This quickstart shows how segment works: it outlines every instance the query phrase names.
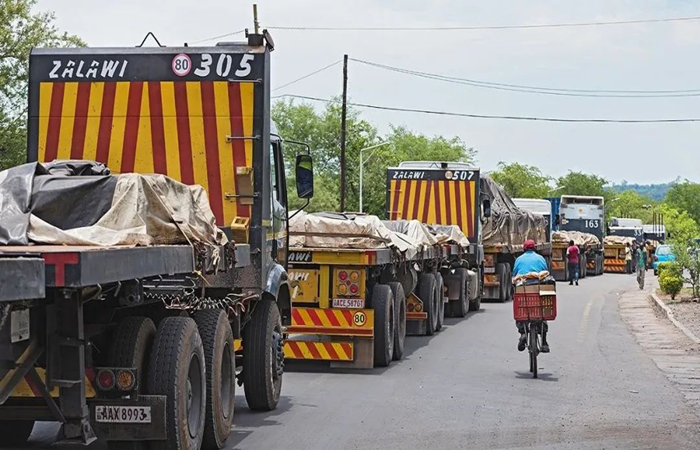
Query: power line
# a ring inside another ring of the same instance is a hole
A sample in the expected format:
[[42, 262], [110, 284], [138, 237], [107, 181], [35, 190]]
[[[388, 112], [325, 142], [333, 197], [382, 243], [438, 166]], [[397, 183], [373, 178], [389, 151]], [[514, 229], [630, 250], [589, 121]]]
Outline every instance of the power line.
[[691, 97], [700, 96], [700, 89], [674, 90], [605, 90], [583, 89], [556, 88], [500, 83], [464, 78], [443, 75], [406, 69], [368, 61], [351, 58], [355, 62], [381, 69], [449, 83], [467, 85], [481, 88], [515, 92], [549, 95], [581, 97], [622, 98], [658, 98], [681, 97]]
[[273, 89], [272, 91], [275, 91], [291, 85], [310, 77], [314, 75], [324, 71], [340, 63], [342, 60], [338, 60], [322, 68], [289, 82]]
[[237, 31], [212, 37], [196, 41], [189, 43], [192, 45], [194, 45], [215, 40], [232, 36], [240, 34], [246, 31], [243, 29]]
[[267, 29], [272, 29], [302, 31], [447, 31], [470, 30], [492, 30], [515, 29], [531, 29], [554, 28], [579, 27], [625, 25], [655, 23], [680, 22], [700, 20], [700, 16], [691, 16], [687, 17], [680, 17], [649, 19], [606, 21], [580, 22], [541, 24], [501, 25], [481, 26], [457, 26], [437, 27], [433, 26], [427, 27], [339, 27], [290, 26], [268, 26]]
[[[592, 118], [582, 119], [528, 116], [496, 115], [473, 114], [444, 111], [395, 107], [368, 104], [360, 103], [348, 102], [348, 104], [356, 107], [399, 112], [417, 113], [435, 115], [473, 118], [482, 119], [512, 120], [527, 121], [557, 122], [564, 123], [611, 123], [634, 124], [659, 123], [675, 123], [700, 122], [700, 118], [650, 119], [602, 119]], [[282, 94], [272, 98], [296, 98], [327, 103], [338, 103], [340, 100], [332, 99], [326, 99], [315, 97], [291, 94]]]

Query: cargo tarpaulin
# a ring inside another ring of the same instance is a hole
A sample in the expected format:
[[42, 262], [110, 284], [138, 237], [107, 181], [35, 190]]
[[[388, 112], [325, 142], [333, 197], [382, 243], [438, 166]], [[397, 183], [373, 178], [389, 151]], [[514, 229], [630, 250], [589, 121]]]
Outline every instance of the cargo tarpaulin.
[[600, 240], [593, 234], [576, 231], [557, 231], [552, 234], [552, 243], [569, 245], [569, 242], [573, 240], [575, 245], [580, 246], [586, 246], [593, 247], [600, 246]]
[[604, 244], [609, 245], [624, 245], [636, 243], [636, 239], [634, 237], [616, 236], [609, 235], [604, 238]]
[[108, 169], [101, 164], [84, 161], [57, 161], [49, 164], [31, 163], [16, 167], [0, 173], [0, 244], [13, 245], [41, 244], [110, 246], [127, 245], [205, 244], [217, 253], [219, 246], [227, 242], [225, 235], [216, 226], [206, 193], [201, 186], [188, 186], [162, 175], [126, 174], [111, 176]]
[[498, 184], [485, 174], [481, 176], [481, 190], [482, 196], [491, 202], [491, 217], [487, 219], [483, 226], [482, 241], [484, 246], [500, 246], [505, 247], [512, 251], [522, 246], [525, 240], [531, 239], [538, 243], [546, 243], [546, 222], [543, 216], [531, 213], [518, 208], [512, 200]]

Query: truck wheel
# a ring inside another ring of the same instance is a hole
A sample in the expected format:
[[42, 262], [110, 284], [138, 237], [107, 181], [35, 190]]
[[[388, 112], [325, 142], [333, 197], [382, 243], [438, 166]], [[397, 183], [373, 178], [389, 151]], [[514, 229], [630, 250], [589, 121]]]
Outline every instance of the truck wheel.
[[258, 411], [272, 411], [277, 407], [281, 390], [284, 367], [284, 351], [283, 330], [278, 306], [276, 302], [270, 299], [261, 299], [254, 307], [251, 320], [243, 329], [243, 370], [242, 375], [246, 400], [250, 409]]
[[[121, 321], [112, 336], [112, 344], [109, 361], [112, 367], [133, 367], [137, 369], [137, 392], [145, 394], [147, 383], [148, 361], [156, 334], [156, 326], [149, 317], [126, 317]], [[109, 441], [106, 446], [110, 450], [144, 450], [148, 447], [146, 442]]]
[[495, 269], [499, 283], [499, 294], [498, 301], [503, 304], [507, 298], [506, 283], [506, 264], [502, 263], [497, 263]]
[[127, 317], [121, 321], [112, 336], [112, 346], [110, 354], [110, 366], [115, 367], [136, 368], [138, 372], [137, 388], [139, 393], [145, 393], [147, 382], [148, 360], [156, 334], [156, 327], [154, 323], [150, 318], [144, 317]]
[[469, 311], [480, 311], [481, 302], [483, 297], [483, 268], [479, 268], [477, 271], [477, 297], [469, 302]]
[[512, 275], [511, 277], [512, 272], [512, 268], [510, 263], [505, 263], [504, 283], [506, 291], [506, 301], [509, 301], [513, 299], [513, 292]]
[[406, 332], [406, 298], [402, 284], [398, 282], [390, 282], [388, 285], [392, 291], [394, 302], [395, 327], [393, 353], [393, 360], [401, 360], [404, 352]]
[[394, 301], [391, 289], [388, 285], [382, 284], [378, 284], [374, 286], [372, 294], [372, 305], [374, 312], [374, 364], [378, 367], [385, 367], [389, 365], [393, 357], [394, 347], [394, 336], [396, 328], [395, 324]]
[[432, 274], [424, 273], [420, 275], [419, 284], [419, 296], [423, 304], [424, 311], [427, 315], [426, 335], [432, 335], [436, 332], [437, 318], [437, 313], [435, 293], [435, 289], [436, 279]]
[[450, 300], [449, 304], [452, 315], [459, 318], [465, 317], [466, 313], [470, 308], [470, 303], [468, 299], [467, 284], [468, 275], [467, 273], [467, 269], [463, 268], [456, 268], [454, 275], [458, 279], [459, 293], [458, 300]]
[[234, 413], [235, 393], [235, 362], [233, 333], [225, 311], [216, 309], [198, 311], [194, 316], [203, 343], [206, 366], [206, 384], [207, 388], [206, 403], [206, 417], [202, 449], [218, 449], [222, 448], [231, 431]]
[[201, 338], [194, 319], [182, 317], [170, 317], [163, 320], [158, 328], [151, 354], [148, 375], [148, 394], [167, 396], [166, 407], [166, 421], [167, 441], [157, 443], [151, 447], [183, 450], [198, 450], [202, 444], [205, 420], [205, 398], [206, 386], [204, 350]]
[[441, 331], [444, 321], [445, 312], [444, 289], [444, 280], [442, 276], [439, 272], [435, 272], [434, 275], [436, 279], [436, 287], [435, 289], [437, 301], [437, 318], [436, 331]]
[[579, 262], [580, 266], [579, 273], [579, 278], [581, 279], [586, 278], [587, 274], [587, 259], [586, 255], [581, 255], [580, 261]]
[[0, 448], [4, 448], [29, 447], [28, 440], [31, 435], [35, 422], [31, 420], [9, 420], [5, 421], [0, 421], [0, 436], [3, 436], [0, 440]]

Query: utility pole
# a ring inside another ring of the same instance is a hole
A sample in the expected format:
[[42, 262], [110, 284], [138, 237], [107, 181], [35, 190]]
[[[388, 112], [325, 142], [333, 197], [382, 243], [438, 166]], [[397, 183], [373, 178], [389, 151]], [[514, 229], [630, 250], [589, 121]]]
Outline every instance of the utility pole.
[[343, 83], [342, 106], [341, 118], [340, 167], [340, 211], [345, 212], [346, 178], [346, 121], [347, 99], [347, 78], [348, 55], [345, 53], [343, 60]]

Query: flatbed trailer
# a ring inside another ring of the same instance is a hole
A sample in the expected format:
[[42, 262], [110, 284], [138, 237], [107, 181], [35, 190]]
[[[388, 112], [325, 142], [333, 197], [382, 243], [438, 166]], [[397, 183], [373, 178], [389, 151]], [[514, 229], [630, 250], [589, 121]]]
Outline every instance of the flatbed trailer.
[[[511, 246], [501, 245], [484, 245], [484, 291], [483, 298], [489, 300], [495, 300], [500, 302], [504, 302], [512, 299], [513, 293], [513, 286], [511, 281], [514, 264], [517, 257], [523, 254], [523, 249], [522, 245]], [[552, 253], [552, 243], [538, 243], [535, 250], [546, 259], [549, 266]]]
[[[110, 449], [146, 445], [181, 450], [217, 449], [223, 447], [232, 429], [236, 382], [243, 387], [249, 408], [266, 412], [277, 408], [284, 369], [284, 327], [291, 324], [291, 303], [287, 272], [287, 194], [282, 143], [270, 118], [270, 53], [274, 47], [268, 33], [247, 35], [247, 42], [227, 43], [210, 47], [191, 47], [34, 49], [30, 57], [28, 133], [29, 162], [48, 163], [57, 159], [94, 160], [109, 167], [113, 173], [158, 173], [188, 185], [201, 185], [207, 193], [210, 211], [198, 211], [229, 238], [229, 244], [158, 245], [142, 247], [0, 246], [0, 300], [6, 302], [0, 316], [0, 431], [3, 444], [25, 443], [37, 419], [60, 422], [59, 443], [88, 444], [101, 437]], [[308, 200], [314, 193], [311, 155], [299, 155], [296, 162], [297, 196]], [[186, 227], [186, 217], [169, 218]]]
[[430, 335], [441, 329], [446, 307], [454, 315], [463, 317], [468, 310], [477, 310], [481, 305], [478, 297], [469, 301], [467, 289], [467, 269], [463, 267], [463, 261], [469, 250], [456, 244], [445, 244], [425, 248], [413, 257], [407, 258], [391, 248], [366, 249], [290, 248], [290, 278], [292, 285], [293, 311], [292, 324], [287, 330], [289, 338], [285, 343], [285, 359], [330, 361], [331, 367], [365, 369], [389, 365], [391, 361], [402, 359], [405, 335]]

